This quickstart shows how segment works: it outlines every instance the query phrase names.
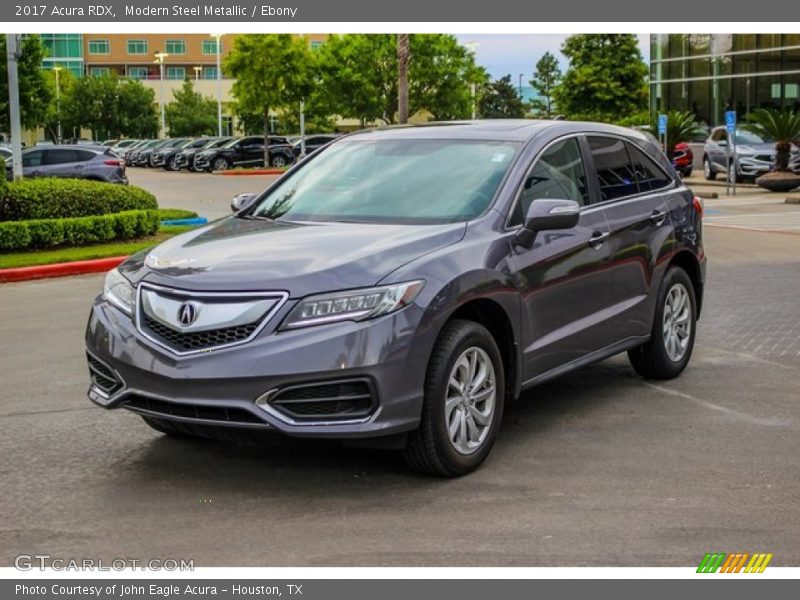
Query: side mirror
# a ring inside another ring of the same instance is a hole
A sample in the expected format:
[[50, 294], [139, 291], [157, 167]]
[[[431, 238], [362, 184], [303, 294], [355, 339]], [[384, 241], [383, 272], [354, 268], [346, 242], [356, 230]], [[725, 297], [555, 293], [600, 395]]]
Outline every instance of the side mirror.
[[233, 213], [237, 213], [251, 207], [257, 198], [257, 194], [253, 193], [240, 193], [235, 196], [231, 202], [231, 210]]
[[558, 230], [571, 229], [577, 225], [580, 217], [580, 207], [577, 202], [565, 199], [537, 199], [532, 202], [527, 213], [522, 227], [518, 233], [516, 239], [519, 245], [531, 247], [538, 232], [546, 230]]

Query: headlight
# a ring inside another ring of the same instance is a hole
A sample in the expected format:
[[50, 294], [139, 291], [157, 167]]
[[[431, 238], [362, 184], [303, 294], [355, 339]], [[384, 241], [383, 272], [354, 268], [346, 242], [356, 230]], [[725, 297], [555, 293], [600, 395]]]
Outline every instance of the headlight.
[[388, 314], [409, 305], [417, 296], [424, 286], [423, 280], [366, 289], [362, 289], [310, 296], [300, 301], [283, 323], [285, 328], [295, 328], [347, 320], [360, 321]]
[[108, 272], [105, 279], [103, 291], [103, 298], [127, 314], [132, 315], [134, 300], [134, 287], [117, 269]]

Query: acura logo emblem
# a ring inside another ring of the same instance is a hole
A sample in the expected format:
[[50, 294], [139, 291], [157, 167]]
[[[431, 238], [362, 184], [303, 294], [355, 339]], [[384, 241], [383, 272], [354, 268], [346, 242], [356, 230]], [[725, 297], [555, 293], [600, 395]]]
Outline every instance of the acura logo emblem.
[[197, 306], [191, 302], [185, 302], [178, 308], [178, 320], [183, 326], [188, 326], [194, 323], [197, 317], [198, 311]]

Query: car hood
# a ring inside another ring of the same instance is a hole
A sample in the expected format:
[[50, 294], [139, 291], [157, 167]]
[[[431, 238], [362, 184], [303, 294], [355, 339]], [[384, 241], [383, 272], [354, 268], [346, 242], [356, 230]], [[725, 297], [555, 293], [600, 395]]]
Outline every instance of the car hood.
[[349, 223], [294, 223], [243, 219], [230, 216], [194, 231], [174, 237], [146, 253], [140, 253], [124, 263], [120, 269], [134, 282], [143, 280], [156, 284], [191, 290], [225, 291], [284, 290], [294, 297], [327, 291], [371, 286], [379, 282], [393, 271], [418, 257], [457, 242], [464, 237], [466, 223], [431, 225], [400, 225]]
[[744, 154], [775, 154], [775, 143], [761, 143], [759, 144], [743, 144], [737, 147], [737, 152]]

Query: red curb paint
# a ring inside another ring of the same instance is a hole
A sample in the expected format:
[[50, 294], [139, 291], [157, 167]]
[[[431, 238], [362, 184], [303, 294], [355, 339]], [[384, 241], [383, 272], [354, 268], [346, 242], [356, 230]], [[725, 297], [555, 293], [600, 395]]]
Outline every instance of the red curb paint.
[[281, 175], [286, 172], [286, 170], [272, 169], [250, 169], [252, 170], [230, 171], [224, 171], [219, 174], [227, 176], [237, 176], [260, 175]]
[[14, 282], [46, 278], [105, 272], [114, 268], [127, 258], [127, 256], [81, 261], [15, 268], [0, 269], [0, 282]]

